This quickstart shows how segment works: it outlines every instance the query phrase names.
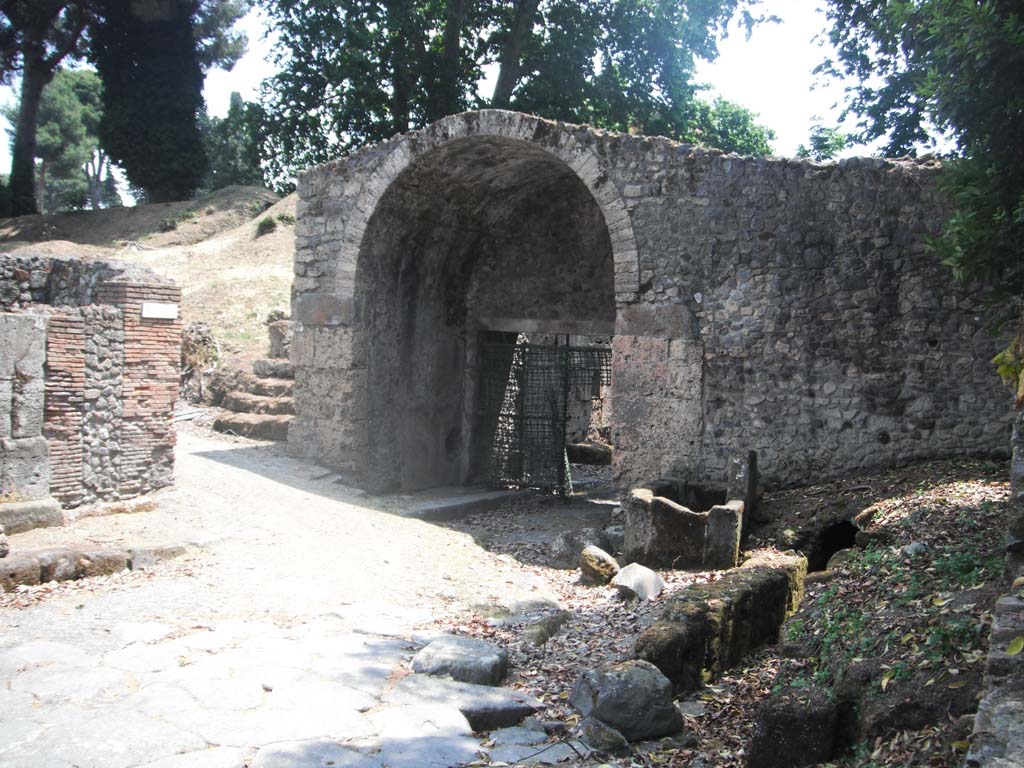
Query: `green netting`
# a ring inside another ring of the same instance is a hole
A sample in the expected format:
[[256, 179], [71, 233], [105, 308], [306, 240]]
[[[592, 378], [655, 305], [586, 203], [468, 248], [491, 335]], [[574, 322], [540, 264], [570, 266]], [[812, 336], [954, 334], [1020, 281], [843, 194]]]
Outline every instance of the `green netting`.
[[571, 492], [571, 479], [565, 448], [568, 395], [574, 387], [589, 386], [595, 397], [611, 380], [611, 349], [595, 347], [545, 346], [524, 343], [504, 343], [484, 342], [481, 347], [480, 401], [483, 436], [484, 464], [488, 481], [497, 486], [535, 487], [567, 494]]

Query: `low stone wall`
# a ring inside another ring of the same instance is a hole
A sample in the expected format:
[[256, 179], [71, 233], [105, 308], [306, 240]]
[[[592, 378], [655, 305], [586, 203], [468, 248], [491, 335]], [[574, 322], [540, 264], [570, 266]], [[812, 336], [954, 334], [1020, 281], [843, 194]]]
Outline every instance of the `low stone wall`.
[[725, 670], [737, 665], [750, 652], [765, 644], [776, 642], [781, 624], [799, 605], [803, 595], [807, 564], [803, 556], [761, 552], [714, 583], [692, 586], [670, 599], [661, 620], [644, 631], [636, 641], [635, 657], [653, 663], [671, 681], [677, 693], [700, 689], [706, 679], [715, 679]]
[[[1016, 639], [1024, 636], [1024, 586], [1019, 594], [1007, 595], [998, 600], [995, 608], [985, 675], [984, 696], [979, 704], [966, 763], [967, 768], [1001, 768], [1024, 765], [1024, 652], [1008, 653]], [[1007, 762], [1015, 758], [1018, 762]]]
[[1007, 549], [1007, 575], [1012, 582], [1011, 593], [1003, 596], [996, 603], [990, 635], [982, 698], [979, 704], [965, 768], [1005, 768], [1024, 765], [1024, 652], [1009, 653], [1014, 643], [1024, 636], [1024, 409], [1017, 411], [1012, 439], [1013, 455], [1011, 466], [1011, 498], [1008, 506]]
[[[12, 350], [20, 327], [37, 326], [34, 377], [21, 372], [13, 379], [5, 373], [8, 354], [0, 362], [0, 400], [12, 405], [0, 405], [0, 438], [35, 439], [31, 464], [40, 475], [35, 481], [4, 478], [0, 492], [13, 500], [51, 495], [65, 507], [130, 497], [172, 483], [174, 434], [171, 416], [178, 392], [178, 367], [181, 327], [177, 314], [181, 292], [175, 285], [138, 266], [113, 262], [84, 262], [47, 256], [0, 255], [0, 308], [2, 348]], [[36, 434], [28, 435], [22, 425], [31, 411]], [[5, 396], [8, 380], [17, 381], [18, 397]], [[4, 460], [5, 473], [12, 462]]]

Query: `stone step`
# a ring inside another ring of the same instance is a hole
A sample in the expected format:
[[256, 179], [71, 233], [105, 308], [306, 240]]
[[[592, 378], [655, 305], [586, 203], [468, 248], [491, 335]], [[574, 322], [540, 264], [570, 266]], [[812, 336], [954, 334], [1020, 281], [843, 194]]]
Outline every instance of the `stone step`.
[[294, 368], [288, 359], [281, 359], [265, 358], [254, 361], [252, 367], [253, 373], [257, 376], [263, 378], [294, 379]]
[[215, 431], [258, 439], [283, 441], [287, 440], [288, 426], [294, 417], [290, 415], [280, 415], [237, 413], [225, 412], [214, 421], [213, 427]]
[[239, 413], [287, 415], [294, 415], [292, 398], [287, 396], [275, 397], [261, 395], [240, 391], [234, 391], [227, 394], [222, 402], [222, 408]]
[[290, 397], [293, 392], [294, 380], [283, 378], [259, 378], [251, 377], [245, 381], [245, 388], [247, 392], [256, 395], [275, 397]]

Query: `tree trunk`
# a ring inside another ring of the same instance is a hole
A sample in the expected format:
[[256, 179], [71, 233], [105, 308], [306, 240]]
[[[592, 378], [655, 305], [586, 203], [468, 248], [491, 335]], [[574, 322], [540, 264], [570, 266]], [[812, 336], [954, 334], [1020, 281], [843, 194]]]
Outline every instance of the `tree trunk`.
[[42, 160], [39, 165], [38, 170], [38, 176], [36, 184], [36, 199], [38, 203], [40, 213], [45, 214], [53, 212], [52, 207], [48, 203], [46, 193], [46, 184], [47, 164], [46, 160]]
[[525, 42], [532, 29], [535, 17], [539, 4], [539, 0], [517, 0], [513, 22], [500, 57], [500, 68], [492, 100], [492, 106], [502, 108], [509, 106], [513, 91], [519, 81], [521, 57]]
[[410, 47], [415, 44], [409, 33], [416, 34], [415, 30], [410, 30], [411, 25], [406, 0], [393, 0], [385, 4], [388, 15], [387, 21], [391, 31], [391, 49], [388, 58], [391, 68], [392, 94], [389, 105], [394, 133], [406, 133], [410, 128], [411, 102], [417, 76], [417, 72], [410, 54]]
[[461, 32], [469, 4], [469, 0], [449, 0], [446, 5], [446, 17], [443, 38], [443, 47], [436, 81], [427, 102], [427, 121], [432, 122], [445, 116], [457, 113], [460, 109], [460, 81]]
[[42, 92], [49, 79], [42, 61], [42, 49], [39, 45], [39, 55], [31, 54], [26, 45], [19, 110], [15, 128], [10, 185], [12, 217], [39, 213], [35, 192], [34, 167], [37, 138], [38, 113]]
[[106, 156], [101, 150], [97, 150], [92, 157], [84, 165], [82, 169], [86, 179], [90, 208], [97, 211], [102, 207], [103, 195], [103, 178]]

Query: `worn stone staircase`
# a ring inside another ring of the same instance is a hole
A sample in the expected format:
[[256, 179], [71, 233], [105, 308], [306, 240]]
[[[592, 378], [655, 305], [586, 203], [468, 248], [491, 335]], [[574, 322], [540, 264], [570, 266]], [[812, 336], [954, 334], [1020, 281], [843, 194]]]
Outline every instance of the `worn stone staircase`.
[[292, 393], [294, 382], [294, 370], [287, 357], [290, 340], [290, 327], [284, 330], [279, 327], [289, 321], [280, 321], [271, 325], [271, 357], [254, 361], [251, 374], [239, 377], [239, 388], [226, 394], [221, 404], [224, 411], [214, 422], [213, 427], [216, 431], [258, 439], [282, 441], [287, 440], [288, 427], [294, 416]]

